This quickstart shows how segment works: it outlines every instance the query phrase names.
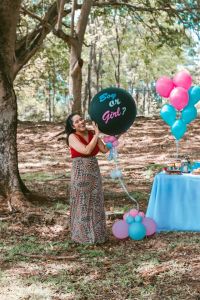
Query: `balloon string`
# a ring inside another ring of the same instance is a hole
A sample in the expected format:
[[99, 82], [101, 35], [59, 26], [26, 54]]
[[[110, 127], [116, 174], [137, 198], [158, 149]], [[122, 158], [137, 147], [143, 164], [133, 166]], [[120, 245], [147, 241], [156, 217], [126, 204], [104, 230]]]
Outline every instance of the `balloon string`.
[[179, 141], [177, 140], [175, 140], [176, 144], [176, 159], [178, 159], [179, 153]]
[[[135, 202], [136, 206], [137, 206], [137, 210], [139, 210], [139, 204], [135, 198], [131, 196], [127, 189], [127, 188], [124, 182], [121, 177], [118, 176], [118, 179], [122, 187], [129, 198], [134, 202]], [[113, 152], [112, 150], [113, 158], [115, 165], [116, 170], [119, 170], [117, 157], [118, 153], [117, 154], [117, 150], [114, 146]]]

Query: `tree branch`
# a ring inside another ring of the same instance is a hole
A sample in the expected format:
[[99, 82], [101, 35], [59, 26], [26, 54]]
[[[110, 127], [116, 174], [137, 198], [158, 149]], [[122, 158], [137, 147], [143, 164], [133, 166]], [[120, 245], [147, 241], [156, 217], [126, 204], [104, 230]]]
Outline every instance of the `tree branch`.
[[82, 45], [86, 28], [88, 22], [88, 18], [90, 13], [93, 2], [93, 0], [85, 0], [83, 3], [77, 26], [77, 34], [80, 45]]
[[56, 31], [58, 30], [53, 30], [53, 34], [60, 38], [66, 43], [67, 43], [69, 47], [74, 43], [75, 45], [76, 40], [72, 37], [71, 36], [66, 34], [63, 30], [59, 29], [61, 30]]
[[55, 27], [55, 28], [57, 31], [61, 29], [62, 23], [62, 19], [64, 11], [65, 0], [58, 0], [59, 4], [59, 10], [57, 23]]
[[75, 12], [77, 4], [77, 1], [75, 0], [72, 1], [72, 5], [71, 20], [71, 36], [73, 37], [75, 32], [74, 29], [74, 20]]
[[161, 6], [156, 8], [156, 7], [141, 6], [137, 6], [132, 4], [127, 3], [127, 1], [120, 1], [122, 2], [110, 0], [111, 1], [103, 1], [99, 3], [98, 0], [96, 0], [93, 4], [94, 7], [102, 7], [111, 6], [120, 7], [124, 6], [130, 9], [135, 11], [146, 12], [151, 12], [149, 13], [164, 11], [170, 13], [168, 12], [178, 13], [189, 12], [193, 13], [200, 8], [199, 4], [198, 6], [197, 6], [193, 9], [189, 7], [185, 7], [180, 9], [171, 7], [172, 6]]
[[32, 17], [32, 18], [38, 20], [41, 24], [43, 21], [43, 19], [37, 15], [32, 12], [28, 10], [23, 7], [21, 7], [21, 11], [25, 14], [23, 15], [28, 15]]
[[[37, 51], [40, 46], [42, 45], [43, 41], [50, 32], [51, 32], [55, 25], [57, 21], [58, 13], [56, 1], [54, 4], [50, 6], [41, 22], [40, 23], [32, 32], [28, 34], [19, 41], [17, 41], [15, 50], [16, 58], [16, 62], [14, 66], [14, 77], [17, 77], [16, 76], [19, 71], [28, 61]], [[64, 16], [65, 16], [71, 12], [71, 9], [69, 9], [64, 11]], [[67, 0], [68, 3], [71, 0]]]

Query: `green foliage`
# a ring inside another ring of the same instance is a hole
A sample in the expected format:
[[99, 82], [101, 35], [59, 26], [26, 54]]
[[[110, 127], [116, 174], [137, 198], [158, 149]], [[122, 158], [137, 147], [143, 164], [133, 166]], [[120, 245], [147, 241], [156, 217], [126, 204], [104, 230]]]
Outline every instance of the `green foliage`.
[[40, 113], [40, 118], [43, 120], [54, 120], [58, 115], [65, 116], [67, 112], [67, 105], [70, 100], [68, 94], [68, 74], [69, 70], [68, 53], [66, 46], [63, 42], [52, 35], [49, 35], [37, 55], [31, 59], [30, 64], [20, 72], [15, 81], [16, 92], [19, 100], [19, 117], [22, 119], [33, 119], [34, 116]]
[[[100, 3], [98, 7], [93, 7], [91, 12], [90, 21], [87, 31], [85, 42], [89, 47], [85, 47], [83, 55], [85, 62], [83, 69], [84, 85], [88, 84], [87, 63], [91, 64], [92, 74], [90, 80], [90, 87], [93, 95], [101, 88], [112, 86], [119, 84], [134, 95], [139, 93], [138, 111], [142, 111], [145, 106], [141, 100], [147, 95], [149, 102], [156, 102], [152, 109], [157, 106], [156, 101], [160, 104], [162, 100], [155, 92], [155, 80], [163, 74], [171, 76], [177, 71], [177, 65], [187, 64], [188, 57], [184, 53], [195, 45], [190, 31], [199, 33], [198, 1], [188, 1], [161, 0], [133, 1], [121, 1], [121, 5], [109, 1], [106, 6]], [[71, 98], [68, 91], [69, 71], [69, 52], [64, 42], [50, 34], [43, 44], [40, 50], [18, 77], [16, 83], [16, 88], [19, 101], [19, 115], [21, 119], [30, 119], [38, 116], [44, 120], [49, 119], [50, 121], [60, 116], [61, 118], [67, 113]], [[23, 7], [42, 18], [47, 10], [56, 1], [50, 0], [45, 1], [33, 0], [24, 0]], [[39, 26], [40, 21], [26, 13], [21, 15], [18, 31], [17, 40], [21, 39], [24, 34], [31, 33], [33, 29]], [[70, 34], [71, 17], [67, 15], [63, 19], [65, 33]], [[92, 60], [90, 63], [90, 46], [95, 49], [92, 54]], [[72, 3], [67, 3], [65, 7], [70, 8]], [[97, 79], [99, 75], [99, 86], [97, 86]], [[99, 61], [99, 72], [97, 75], [98, 63]]]

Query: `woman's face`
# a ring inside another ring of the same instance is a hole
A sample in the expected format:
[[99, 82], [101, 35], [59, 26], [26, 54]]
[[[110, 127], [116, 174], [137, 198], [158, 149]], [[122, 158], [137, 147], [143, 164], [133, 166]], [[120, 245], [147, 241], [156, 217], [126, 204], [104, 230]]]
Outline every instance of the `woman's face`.
[[76, 131], [82, 132], [86, 130], [86, 126], [85, 121], [80, 115], [75, 115], [72, 117], [73, 127]]

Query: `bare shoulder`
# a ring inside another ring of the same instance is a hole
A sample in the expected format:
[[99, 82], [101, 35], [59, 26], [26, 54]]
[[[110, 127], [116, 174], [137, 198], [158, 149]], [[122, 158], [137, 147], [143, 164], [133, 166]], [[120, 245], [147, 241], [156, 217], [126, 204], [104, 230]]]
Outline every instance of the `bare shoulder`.
[[72, 132], [69, 136], [69, 143], [71, 141], [75, 141], [77, 138], [75, 134], [73, 133]]

